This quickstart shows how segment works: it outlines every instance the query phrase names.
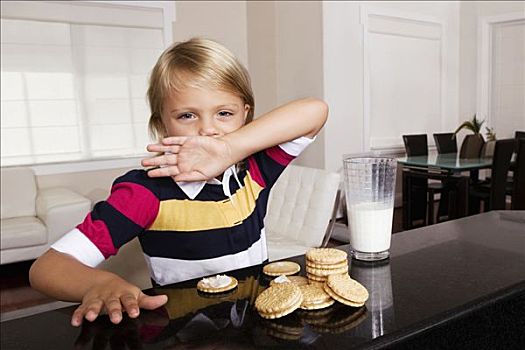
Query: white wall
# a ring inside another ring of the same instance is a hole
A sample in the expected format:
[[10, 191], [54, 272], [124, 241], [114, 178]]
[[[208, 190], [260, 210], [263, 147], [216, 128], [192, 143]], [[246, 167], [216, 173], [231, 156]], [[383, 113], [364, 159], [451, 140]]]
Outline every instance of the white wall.
[[[459, 34], [459, 4], [452, 2], [324, 2], [323, 7], [324, 76], [325, 98], [331, 107], [331, 118], [325, 129], [325, 168], [332, 170], [340, 169], [342, 154], [357, 153], [372, 149], [383, 150], [402, 149], [402, 130], [430, 133], [455, 128], [458, 108]], [[423, 85], [424, 89], [416, 88], [426, 80], [415, 81], [415, 68], [421, 68], [421, 74], [427, 74], [434, 88], [431, 92], [425, 91], [430, 85]], [[387, 63], [398, 61], [398, 66], [392, 64], [392, 69], [401, 67], [405, 72], [383, 70], [389, 67], [374, 55], [391, 55]], [[420, 46], [418, 51], [410, 55], [398, 49], [399, 45], [409, 43]], [[433, 26], [438, 38], [420, 40], [421, 32]], [[423, 57], [425, 46], [434, 50], [433, 56]], [[402, 91], [398, 102], [387, 93]], [[389, 109], [380, 110], [384, 106], [389, 106]], [[408, 64], [403, 60], [414, 60]], [[436, 90], [442, 94], [435, 96]], [[431, 101], [424, 104], [419, 101]]]
[[[320, 1], [296, 2], [275, 2], [276, 12], [277, 68], [277, 105], [282, 104], [291, 100], [306, 97], [314, 97], [323, 98], [323, 63], [322, 6]], [[324, 155], [325, 137], [323, 129], [317, 137], [316, 141], [303, 152], [295, 162], [295, 164], [318, 168], [324, 168]]]
[[199, 36], [215, 40], [224, 45], [233, 52], [244, 65], [248, 65], [247, 36], [247, 18], [246, 1], [176, 1], [176, 10], [177, 16], [176, 20], [173, 24], [173, 36], [175, 42], [187, 40], [195, 36]]
[[270, 1], [251, 1], [247, 3], [247, 27], [248, 61], [248, 67], [251, 77], [252, 87], [255, 97], [255, 115], [256, 117], [274, 108], [277, 103], [277, 43], [275, 11], [275, 3]]
[[[481, 49], [480, 44], [482, 41], [480, 30], [480, 22], [484, 19], [505, 16], [511, 14], [520, 14], [525, 18], [525, 2], [521, 1], [510, 2], [506, 1], [490, 2], [481, 1], [471, 2], [466, 1], [461, 3], [460, 10], [460, 62], [459, 119], [458, 121], [467, 119], [477, 112], [483, 115], [479, 115], [483, 119], [489, 117], [486, 110], [480, 107], [486, 102], [489, 96], [481, 97], [480, 92], [481, 85], [480, 76], [487, 73], [480, 70], [480, 64], [482, 59], [488, 59], [488, 57], [481, 56]], [[523, 63], [525, 56], [523, 38], [514, 44], [515, 48], [519, 49], [524, 58], [521, 61], [521, 71], [517, 70], [514, 72], [523, 82]], [[509, 137], [513, 136], [511, 130], [498, 130], [497, 125], [493, 125], [498, 138]], [[525, 115], [521, 114], [521, 121], [511, 120], [508, 124], [515, 125], [521, 124], [522, 130], [525, 129]], [[521, 103], [523, 108], [524, 100], [523, 94], [517, 94], [515, 103]], [[513, 115], [507, 114], [507, 118], [519, 119], [520, 115]]]

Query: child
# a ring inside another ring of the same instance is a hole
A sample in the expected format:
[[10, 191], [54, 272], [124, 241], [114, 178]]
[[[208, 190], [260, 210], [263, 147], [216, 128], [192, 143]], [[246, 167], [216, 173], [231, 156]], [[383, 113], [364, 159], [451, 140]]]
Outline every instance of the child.
[[84, 318], [92, 322], [105, 309], [113, 323], [120, 323], [123, 311], [133, 318], [138, 316], [140, 308], [154, 309], [168, 302], [165, 295], [147, 296], [138, 288], [112, 273], [93, 268], [105, 259], [115, 254], [121, 246], [138, 236], [154, 282], [163, 285], [259, 264], [268, 259], [263, 222], [270, 189], [286, 166], [310, 143], [326, 121], [328, 110], [325, 102], [310, 98], [290, 102], [267, 113], [252, 121], [254, 113], [254, 100], [247, 71], [227, 49], [215, 42], [203, 39], [192, 39], [169, 47], [161, 56], [152, 71], [149, 83], [148, 96], [151, 111], [150, 130], [161, 141], [146, 148], [159, 155], [141, 161], [144, 167], [157, 167], [150, 171], [132, 170], [114, 181], [109, 199], [96, 204], [84, 221], [58, 241], [34, 263], [30, 271], [30, 281], [34, 288], [58, 299], [82, 302], [72, 316], [72, 325], [79, 326]]

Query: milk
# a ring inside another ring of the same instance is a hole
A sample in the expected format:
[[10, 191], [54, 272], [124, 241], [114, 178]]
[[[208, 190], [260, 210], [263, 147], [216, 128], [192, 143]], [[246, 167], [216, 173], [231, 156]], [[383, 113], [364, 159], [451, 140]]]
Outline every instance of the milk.
[[353, 249], [360, 252], [382, 252], [390, 249], [393, 214], [393, 206], [389, 206], [383, 203], [359, 203], [348, 206], [348, 216], [350, 231], [350, 244]]

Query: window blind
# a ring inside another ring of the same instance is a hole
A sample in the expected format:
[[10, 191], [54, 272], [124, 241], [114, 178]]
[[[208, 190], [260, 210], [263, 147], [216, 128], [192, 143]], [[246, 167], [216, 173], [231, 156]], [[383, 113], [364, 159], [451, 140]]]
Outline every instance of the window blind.
[[[86, 23], [89, 19], [75, 23], [64, 20], [75, 16], [63, 16], [59, 18], [35, 18], [35, 12], [28, 18], [4, 18], [4, 10], [1, 22], [1, 157], [2, 165], [34, 164], [143, 155], [149, 139], [147, 129], [149, 114], [146, 96], [148, 74], [164, 47], [164, 35], [162, 27], [157, 28], [135, 21], [135, 27], [131, 23], [105, 24], [100, 20], [94, 24]], [[103, 6], [99, 7], [89, 4], [89, 8], [103, 13], [111, 8]], [[77, 6], [68, 6], [69, 14], [83, 10]], [[133, 15], [138, 15], [139, 8], [134, 10]], [[151, 8], [147, 20], [151, 22]], [[50, 7], [61, 5], [50, 2]], [[6, 13], [12, 15], [12, 9]]]

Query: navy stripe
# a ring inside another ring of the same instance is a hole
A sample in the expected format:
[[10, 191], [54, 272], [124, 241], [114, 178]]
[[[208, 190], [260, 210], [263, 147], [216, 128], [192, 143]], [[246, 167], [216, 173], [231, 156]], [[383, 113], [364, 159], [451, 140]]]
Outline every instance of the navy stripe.
[[[151, 257], [158, 257], [188, 260], [199, 260], [215, 258], [245, 251], [260, 239], [260, 230], [264, 227], [263, 222], [264, 216], [259, 215], [266, 209], [258, 208], [241, 224], [233, 227], [192, 232], [170, 231], [148, 231], [139, 237], [143, 249], [146, 254]], [[259, 207], [267, 207], [261, 203], [258, 203]]]
[[144, 229], [125, 216], [107, 202], [103, 201], [96, 204], [91, 214], [92, 220], [99, 220], [103, 221], [108, 229], [111, 238], [113, 242], [114, 247], [118, 249], [123, 245], [141, 233]]
[[265, 182], [266, 187], [271, 188], [277, 180], [286, 167], [280, 164], [274, 160], [266, 154], [265, 150], [253, 154], [253, 157], [259, 167], [259, 170]]

